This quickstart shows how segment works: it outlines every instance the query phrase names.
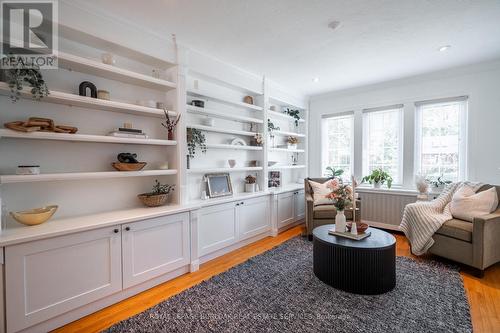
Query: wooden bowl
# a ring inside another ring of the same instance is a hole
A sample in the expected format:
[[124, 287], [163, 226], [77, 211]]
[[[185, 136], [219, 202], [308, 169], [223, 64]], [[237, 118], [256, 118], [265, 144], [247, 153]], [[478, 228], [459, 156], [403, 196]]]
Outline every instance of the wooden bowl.
[[30, 210], [18, 212], [10, 212], [10, 215], [18, 222], [29, 226], [41, 224], [45, 222], [51, 218], [56, 211], [58, 207], [57, 205], [53, 205], [45, 207], [32, 209]]
[[116, 162], [112, 163], [112, 165], [116, 170], [121, 171], [138, 171], [142, 169], [146, 166], [147, 163], [145, 162], [133, 163], [127, 163]]
[[[357, 229], [358, 233], [364, 233], [368, 228], [369, 227], [368, 224], [364, 223], [361, 223], [357, 222]], [[351, 228], [352, 222], [347, 222], [346, 225], [348, 231], [350, 232]]]

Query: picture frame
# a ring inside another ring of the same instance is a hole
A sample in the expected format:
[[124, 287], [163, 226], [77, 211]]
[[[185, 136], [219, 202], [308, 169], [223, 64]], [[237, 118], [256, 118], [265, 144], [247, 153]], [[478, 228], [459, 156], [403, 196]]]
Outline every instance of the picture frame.
[[269, 172], [268, 183], [268, 187], [280, 187], [281, 185], [281, 172], [279, 171], [271, 171]]
[[207, 185], [207, 192], [209, 198], [215, 198], [233, 195], [233, 191], [232, 187], [231, 180], [229, 173], [215, 173], [211, 174], [205, 174], [205, 177]]

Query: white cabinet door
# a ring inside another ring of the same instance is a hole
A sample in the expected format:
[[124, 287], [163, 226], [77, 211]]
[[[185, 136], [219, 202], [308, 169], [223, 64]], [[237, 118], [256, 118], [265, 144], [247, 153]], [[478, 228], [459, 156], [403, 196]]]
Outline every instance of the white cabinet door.
[[295, 210], [295, 220], [297, 221], [305, 218], [305, 194], [304, 190], [300, 190], [293, 193], [295, 193], [295, 202], [294, 206]]
[[201, 209], [199, 216], [198, 227], [198, 241], [199, 255], [202, 256], [230, 245], [236, 242], [238, 233], [236, 219], [236, 207], [237, 202], [232, 202], [230, 203], [211, 206]]
[[127, 288], [172, 271], [189, 263], [189, 213], [182, 213], [173, 215], [160, 217], [128, 224], [122, 226], [123, 277], [123, 287]]
[[283, 227], [295, 221], [295, 212], [294, 208], [295, 198], [294, 192], [285, 192], [287, 193], [282, 193], [278, 195], [277, 204], [277, 216], [278, 228]]
[[239, 206], [237, 208], [237, 219], [239, 226], [239, 237], [241, 240], [263, 233], [271, 229], [269, 211], [269, 198], [265, 196], [257, 198], [251, 199], [239, 202]]
[[44, 321], [122, 290], [121, 253], [121, 232], [119, 227], [110, 227], [10, 246], [5, 248], [5, 264], [6, 316], [8, 332], [15, 332]]

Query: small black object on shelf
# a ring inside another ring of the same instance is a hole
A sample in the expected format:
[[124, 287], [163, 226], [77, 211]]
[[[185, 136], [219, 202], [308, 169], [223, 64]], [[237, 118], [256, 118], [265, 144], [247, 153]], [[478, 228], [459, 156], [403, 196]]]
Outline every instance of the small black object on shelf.
[[192, 100], [191, 104], [194, 106], [202, 108], [204, 108], [204, 103], [206, 103], [202, 100]]
[[83, 81], [79, 86], [79, 95], [82, 96], [87, 96], [87, 89], [91, 90], [90, 91], [90, 97], [95, 98], [97, 98], [97, 90], [96, 86], [92, 83], [88, 81]]
[[122, 163], [139, 163], [137, 159], [137, 154], [133, 153], [119, 153], [117, 157], [118, 161]]

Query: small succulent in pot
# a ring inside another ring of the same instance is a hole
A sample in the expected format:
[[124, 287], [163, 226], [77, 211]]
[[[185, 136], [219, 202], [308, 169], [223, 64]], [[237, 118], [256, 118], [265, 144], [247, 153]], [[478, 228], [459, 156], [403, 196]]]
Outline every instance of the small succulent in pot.
[[249, 192], [251, 193], [256, 191], [256, 183], [257, 177], [256, 177], [252, 175], [249, 175], [245, 177], [245, 192]]
[[162, 206], [166, 204], [168, 199], [169, 194], [174, 191], [175, 185], [162, 184], [157, 180], [155, 180], [155, 184], [153, 187], [151, 192], [138, 195], [138, 197], [145, 206], [152, 207]]
[[251, 140], [250, 144], [252, 145], [250, 146], [262, 146], [264, 143], [264, 139], [262, 135], [263, 134], [258, 133], [254, 135], [254, 136]]
[[287, 143], [288, 149], [297, 149], [297, 146], [299, 142], [299, 140], [298, 138], [293, 136], [289, 136], [287, 139]]

